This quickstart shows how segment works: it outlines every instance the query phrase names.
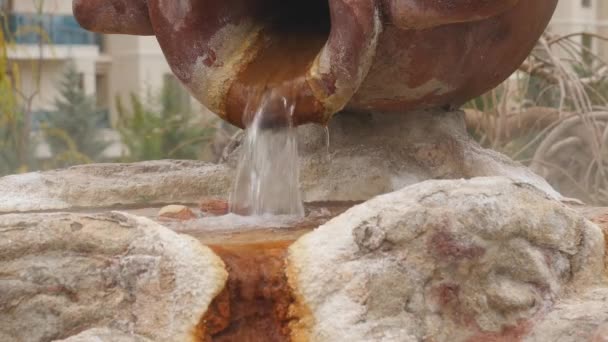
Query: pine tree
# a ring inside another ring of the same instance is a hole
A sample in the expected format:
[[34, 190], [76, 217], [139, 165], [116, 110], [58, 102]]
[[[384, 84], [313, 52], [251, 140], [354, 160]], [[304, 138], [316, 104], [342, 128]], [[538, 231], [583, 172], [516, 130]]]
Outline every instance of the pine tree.
[[197, 120], [197, 114], [193, 112], [188, 104], [190, 100], [189, 96], [184, 97], [185, 94], [183, 89], [176, 79], [172, 78], [166, 78], [160, 93], [161, 107], [160, 115], [165, 125], [163, 131], [161, 148], [164, 155], [169, 158], [186, 159], [197, 159], [201, 153], [203, 145], [207, 144], [214, 131], [212, 127], [201, 125]]
[[209, 141], [213, 135], [215, 129], [209, 124], [202, 124], [197, 114], [187, 104], [189, 97], [185, 98], [178, 83], [166, 79], [159, 95], [159, 106], [150, 105], [150, 100], [146, 104], [137, 96], [132, 93], [130, 107], [124, 106], [121, 99], [117, 97], [118, 129], [121, 134], [123, 143], [128, 147], [130, 153], [126, 161], [152, 160], [169, 158], [176, 159], [197, 159], [200, 155], [203, 148]]
[[43, 126], [47, 140], [55, 157], [61, 161], [61, 166], [94, 161], [100, 158], [101, 154], [109, 145], [100, 138], [99, 129], [106, 120], [106, 113], [97, 109], [94, 98], [86, 94], [81, 86], [81, 77], [74, 65], [70, 63], [60, 84], [60, 97], [55, 100], [55, 110], [49, 114], [48, 119]]

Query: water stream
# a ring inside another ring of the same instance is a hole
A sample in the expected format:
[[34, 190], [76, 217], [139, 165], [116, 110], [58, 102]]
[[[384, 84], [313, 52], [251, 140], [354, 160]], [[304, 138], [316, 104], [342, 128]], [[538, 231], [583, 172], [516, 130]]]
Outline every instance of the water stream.
[[238, 165], [236, 178], [230, 198], [230, 211], [240, 215], [258, 216], [265, 215], [285, 215], [304, 216], [304, 208], [299, 188], [299, 169], [296, 130], [293, 126], [292, 116], [295, 106], [291, 96], [284, 96], [274, 89], [252, 94], [244, 117], [253, 117], [249, 124], [242, 144], [240, 160]]

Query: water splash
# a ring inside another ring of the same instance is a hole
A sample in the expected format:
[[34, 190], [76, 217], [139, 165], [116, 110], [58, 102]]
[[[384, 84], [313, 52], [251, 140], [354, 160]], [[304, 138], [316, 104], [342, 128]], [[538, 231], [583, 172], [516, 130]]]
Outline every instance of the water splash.
[[330, 140], [330, 132], [329, 127], [327, 124], [324, 128], [326, 141], [326, 158], [327, 162], [331, 162]]
[[246, 110], [245, 117], [254, 116], [244, 138], [236, 178], [230, 198], [230, 211], [242, 215], [287, 215], [304, 216], [304, 209], [299, 188], [299, 169], [296, 132], [292, 122], [295, 104], [290, 101], [290, 97], [283, 96], [275, 91], [264, 91], [261, 96], [253, 96]]

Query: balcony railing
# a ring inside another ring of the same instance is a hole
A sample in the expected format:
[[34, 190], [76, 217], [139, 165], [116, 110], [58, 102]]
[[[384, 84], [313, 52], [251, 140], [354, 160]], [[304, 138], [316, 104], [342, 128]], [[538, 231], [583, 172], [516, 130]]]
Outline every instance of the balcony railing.
[[41, 42], [45, 44], [70, 45], [97, 45], [101, 47], [102, 41], [100, 35], [84, 30], [77, 22], [73, 16], [65, 15], [48, 15], [26, 14], [11, 14], [6, 17], [8, 20], [8, 25], [2, 23], [3, 28], [8, 29], [15, 43], [20, 44], [38, 44]]

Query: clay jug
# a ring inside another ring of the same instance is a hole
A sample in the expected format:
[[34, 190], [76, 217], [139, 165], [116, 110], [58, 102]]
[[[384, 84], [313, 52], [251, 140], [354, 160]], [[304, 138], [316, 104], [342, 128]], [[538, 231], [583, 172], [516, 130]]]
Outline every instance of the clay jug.
[[250, 89], [271, 88], [281, 91], [296, 104], [293, 118], [296, 124], [311, 122], [326, 123], [333, 114], [341, 110], [403, 113], [409, 110], [446, 106], [456, 107], [496, 86], [514, 72], [530, 52], [548, 23], [558, 0], [189, 0], [74, 0], [74, 14], [84, 28], [103, 33], [118, 33], [156, 36], [173, 71], [199, 101], [222, 118], [240, 127], [244, 126], [246, 107], [252, 96]]

